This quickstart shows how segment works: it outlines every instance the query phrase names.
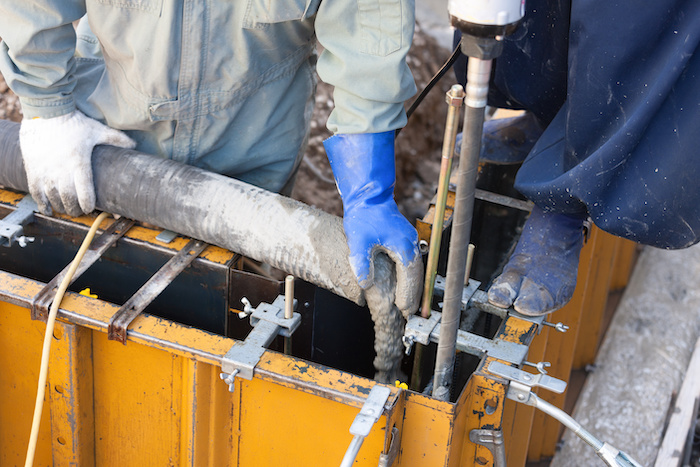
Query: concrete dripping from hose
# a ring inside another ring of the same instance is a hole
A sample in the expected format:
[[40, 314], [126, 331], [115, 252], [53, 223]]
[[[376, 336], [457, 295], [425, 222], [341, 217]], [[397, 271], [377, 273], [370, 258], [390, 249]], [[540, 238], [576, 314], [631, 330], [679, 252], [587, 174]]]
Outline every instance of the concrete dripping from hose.
[[374, 263], [374, 285], [365, 290], [365, 297], [374, 324], [375, 336], [375, 348], [376, 356], [374, 360], [375, 378], [378, 382], [393, 384], [395, 380], [400, 379], [400, 368], [404, 350], [401, 338], [405, 327], [405, 321], [400, 311], [394, 304], [396, 289], [396, 276], [394, 263], [386, 254], [380, 253], [375, 256]]

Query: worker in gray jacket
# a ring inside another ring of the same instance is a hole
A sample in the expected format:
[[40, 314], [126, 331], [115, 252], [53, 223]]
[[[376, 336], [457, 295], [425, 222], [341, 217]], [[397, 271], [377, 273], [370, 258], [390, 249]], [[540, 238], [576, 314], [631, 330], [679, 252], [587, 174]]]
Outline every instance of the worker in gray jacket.
[[[308, 0], [183, 1], [149, 0], [24, 0], [0, 5], [0, 70], [12, 90], [19, 96], [24, 116], [19, 136], [30, 189], [42, 212], [65, 211], [72, 215], [91, 212], [96, 206], [90, 159], [94, 145], [105, 144], [127, 147], [220, 173], [273, 191], [289, 193], [306, 144], [314, 99], [316, 67], [322, 80], [334, 86], [334, 109], [326, 124], [334, 134], [325, 144], [344, 205], [344, 226], [350, 249], [350, 261], [361, 287], [372, 285], [373, 257], [377, 250], [386, 251], [399, 266], [420, 272], [416, 231], [399, 212], [393, 199], [394, 173], [394, 131], [406, 123], [403, 103], [416, 89], [405, 58], [413, 36], [414, 8], [413, 0], [356, 0], [334, 1]], [[317, 58], [317, 39], [324, 51]], [[415, 311], [417, 300], [404, 313]]]

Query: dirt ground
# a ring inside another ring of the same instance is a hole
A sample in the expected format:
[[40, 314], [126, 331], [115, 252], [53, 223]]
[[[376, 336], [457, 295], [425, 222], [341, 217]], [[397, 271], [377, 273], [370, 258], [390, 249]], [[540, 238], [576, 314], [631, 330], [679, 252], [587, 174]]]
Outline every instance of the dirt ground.
[[[412, 221], [423, 216], [436, 189], [440, 162], [440, 151], [446, 108], [444, 96], [451, 83], [449, 74], [443, 82], [436, 86], [414, 114], [405, 129], [398, 136], [396, 150], [397, 182], [395, 196], [403, 213]], [[319, 81], [314, 116], [312, 123], [308, 149], [299, 171], [292, 197], [336, 215], [342, 215], [342, 206], [322, 144], [323, 140], [330, 136], [325, 124], [328, 116], [333, 107], [331, 87]], [[418, 88], [422, 89], [449, 56], [449, 51], [441, 47], [417, 25], [413, 44], [407, 61], [413, 72]], [[18, 98], [14, 95], [0, 74], [0, 118], [20, 122], [22, 115]]]

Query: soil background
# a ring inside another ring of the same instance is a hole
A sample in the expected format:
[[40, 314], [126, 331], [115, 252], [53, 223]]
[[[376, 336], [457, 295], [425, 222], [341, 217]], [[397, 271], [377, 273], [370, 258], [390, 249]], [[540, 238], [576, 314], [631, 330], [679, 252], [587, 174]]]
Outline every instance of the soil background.
[[[444, 99], [445, 93], [453, 82], [452, 76], [449, 72], [421, 104], [399, 135], [396, 142], [396, 160], [397, 180], [395, 194], [400, 210], [413, 223], [427, 211], [428, 205], [436, 190], [440, 163], [441, 148], [447, 107]], [[342, 204], [321, 142], [332, 134], [325, 127], [327, 118], [333, 108], [332, 87], [319, 80], [308, 148], [299, 170], [292, 197], [333, 214], [342, 215]], [[407, 61], [412, 71], [419, 91], [424, 87], [447, 59], [451, 52], [441, 46], [417, 24], [413, 42]], [[0, 118], [19, 122], [22, 117], [19, 101], [0, 75]], [[405, 106], [410, 106], [411, 100]]]

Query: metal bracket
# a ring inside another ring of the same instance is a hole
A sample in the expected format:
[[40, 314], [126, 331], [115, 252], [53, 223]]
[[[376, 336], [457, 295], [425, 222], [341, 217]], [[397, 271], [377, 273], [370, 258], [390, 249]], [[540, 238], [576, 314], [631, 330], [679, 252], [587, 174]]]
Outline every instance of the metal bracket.
[[609, 467], [642, 467], [627, 454], [598, 439], [585, 429], [574, 419], [564, 411], [540, 398], [531, 391], [533, 387], [539, 386], [557, 393], [563, 392], [566, 387], [566, 382], [542, 374], [534, 375], [495, 361], [489, 364], [488, 371], [510, 381], [506, 396], [507, 398], [536, 408], [553, 417], [594, 449], [596, 453]]
[[350, 432], [354, 437], [348, 448], [341, 463], [341, 467], [349, 467], [353, 465], [359, 451], [365, 439], [369, 434], [373, 426], [380, 418], [384, 410], [384, 406], [391, 393], [391, 389], [385, 386], [375, 385], [372, 389], [359, 413], [354, 420], [350, 428]]
[[383, 413], [385, 404], [391, 394], [391, 388], [384, 386], [376, 385], [371, 388], [370, 393], [357, 416], [355, 418], [350, 428], [350, 433], [355, 436], [360, 436], [364, 437], [368, 436], [373, 426], [379, 419]]
[[12, 246], [13, 242], [17, 242], [21, 246], [26, 246], [26, 240], [33, 241], [23, 236], [23, 227], [34, 220], [34, 214], [38, 209], [37, 204], [30, 195], [26, 195], [17, 205], [15, 210], [0, 221], [0, 246], [4, 246], [8, 247]]
[[186, 246], [182, 249], [163, 266], [111, 317], [108, 327], [108, 338], [126, 344], [127, 336], [127, 329], [130, 323], [169, 285], [209, 244], [195, 240], [190, 240]]
[[[98, 238], [93, 241], [75, 272], [71, 283], [74, 282], [112, 246], [134, 225], [135, 221], [122, 217], [110, 225]], [[31, 306], [31, 319], [37, 319], [46, 320], [48, 316], [48, 309], [55, 296], [55, 291], [70, 267], [70, 263], [56, 276], [33, 298]]]
[[[278, 334], [289, 338], [299, 326], [301, 322], [301, 315], [295, 311], [291, 319], [284, 319], [285, 296], [280, 294], [272, 304], [262, 303], [252, 311], [250, 321], [254, 327], [247, 337], [244, 342], [235, 344], [222, 358], [222, 370], [221, 377], [229, 386], [229, 390], [233, 392], [233, 378], [237, 376], [250, 380], [253, 376], [255, 368], [267, 347]], [[295, 299], [294, 305], [298, 304]]]
[[441, 319], [441, 313], [437, 312], [432, 312], [429, 318], [423, 318], [417, 315], [409, 317], [402, 340], [406, 349], [406, 354], [410, 354], [413, 344], [417, 342], [423, 345], [428, 345], [430, 342], [430, 337]]
[[506, 467], [506, 454], [503, 434], [501, 430], [474, 429], [470, 431], [469, 436], [471, 442], [486, 447], [492, 454], [494, 467]]
[[[456, 346], [457, 350], [481, 357], [487, 354], [495, 358], [519, 365], [525, 360], [528, 352], [528, 346], [498, 339], [490, 339], [468, 332], [459, 329]], [[431, 342], [439, 343], [441, 312], [432, 312], [430, 318], [423, 318], [417, 314], [409, 317], [402, 340], [406, 350], [406, 354], [410, 354], [412, 347], [417, 342], [426, 346]], [[469, 279], [468, 285], [464, 288], [462, 296], [462, 311], [466, 309], [479, 294], [487, 295], [479, 290], [480, 282]], [[436, 293], [444, 292], [444, 278], [439, 276], [436, 278], [435, 289]], [[505, 317], [507, 310], [500, 309]]]
[[[456, 349], [479, 357], [486, 355], [511, 363], [519, 365], [525, 360], [528, 352], [528, 346], [498, 339], [489, 339], [466, 331], [458, 330]], [[439, 342], [441, 313], [433, 312], [430, 318], [426, 319], [416, 315], [409, 317], [403, 339], [404, 345], [408, 348], [416, 342], [426, 345], [430, 342]]]
[[[461, 301], [461, 310], [463, 311], [467, 309], [473, 296], [477, 293], [481, 282], [473, 279], [469, 279], [468, 283], [463, 289]], [[446, 281], [445, 277], [437, 275], [435, 280], [434, 293], [438, 296], [444, 296]]]
[[392, 429], [390, 445], [387, 453], [381, 453], [379, 457], [378, 467], [391, 467], [394, 463], [398, 455], [400, 446], [400, 433], [397, 427], [395, 425]]
[[[541, 373], [535, 375], [497, 361], [491, 361], [486, 369], [491, 373], [508, 380], [511, 384], [508, 393], [508, 397], [514, 400], [524, 402], [529, 396], [530, 389], [536, 387], [540, 387], [559, 394], [565, 391], [567, 383], [563, 381]], [[528, 395], [527, 398], [521, 389], [524, 386]], [[517, 383], [515, 386], [511, 383]]]

